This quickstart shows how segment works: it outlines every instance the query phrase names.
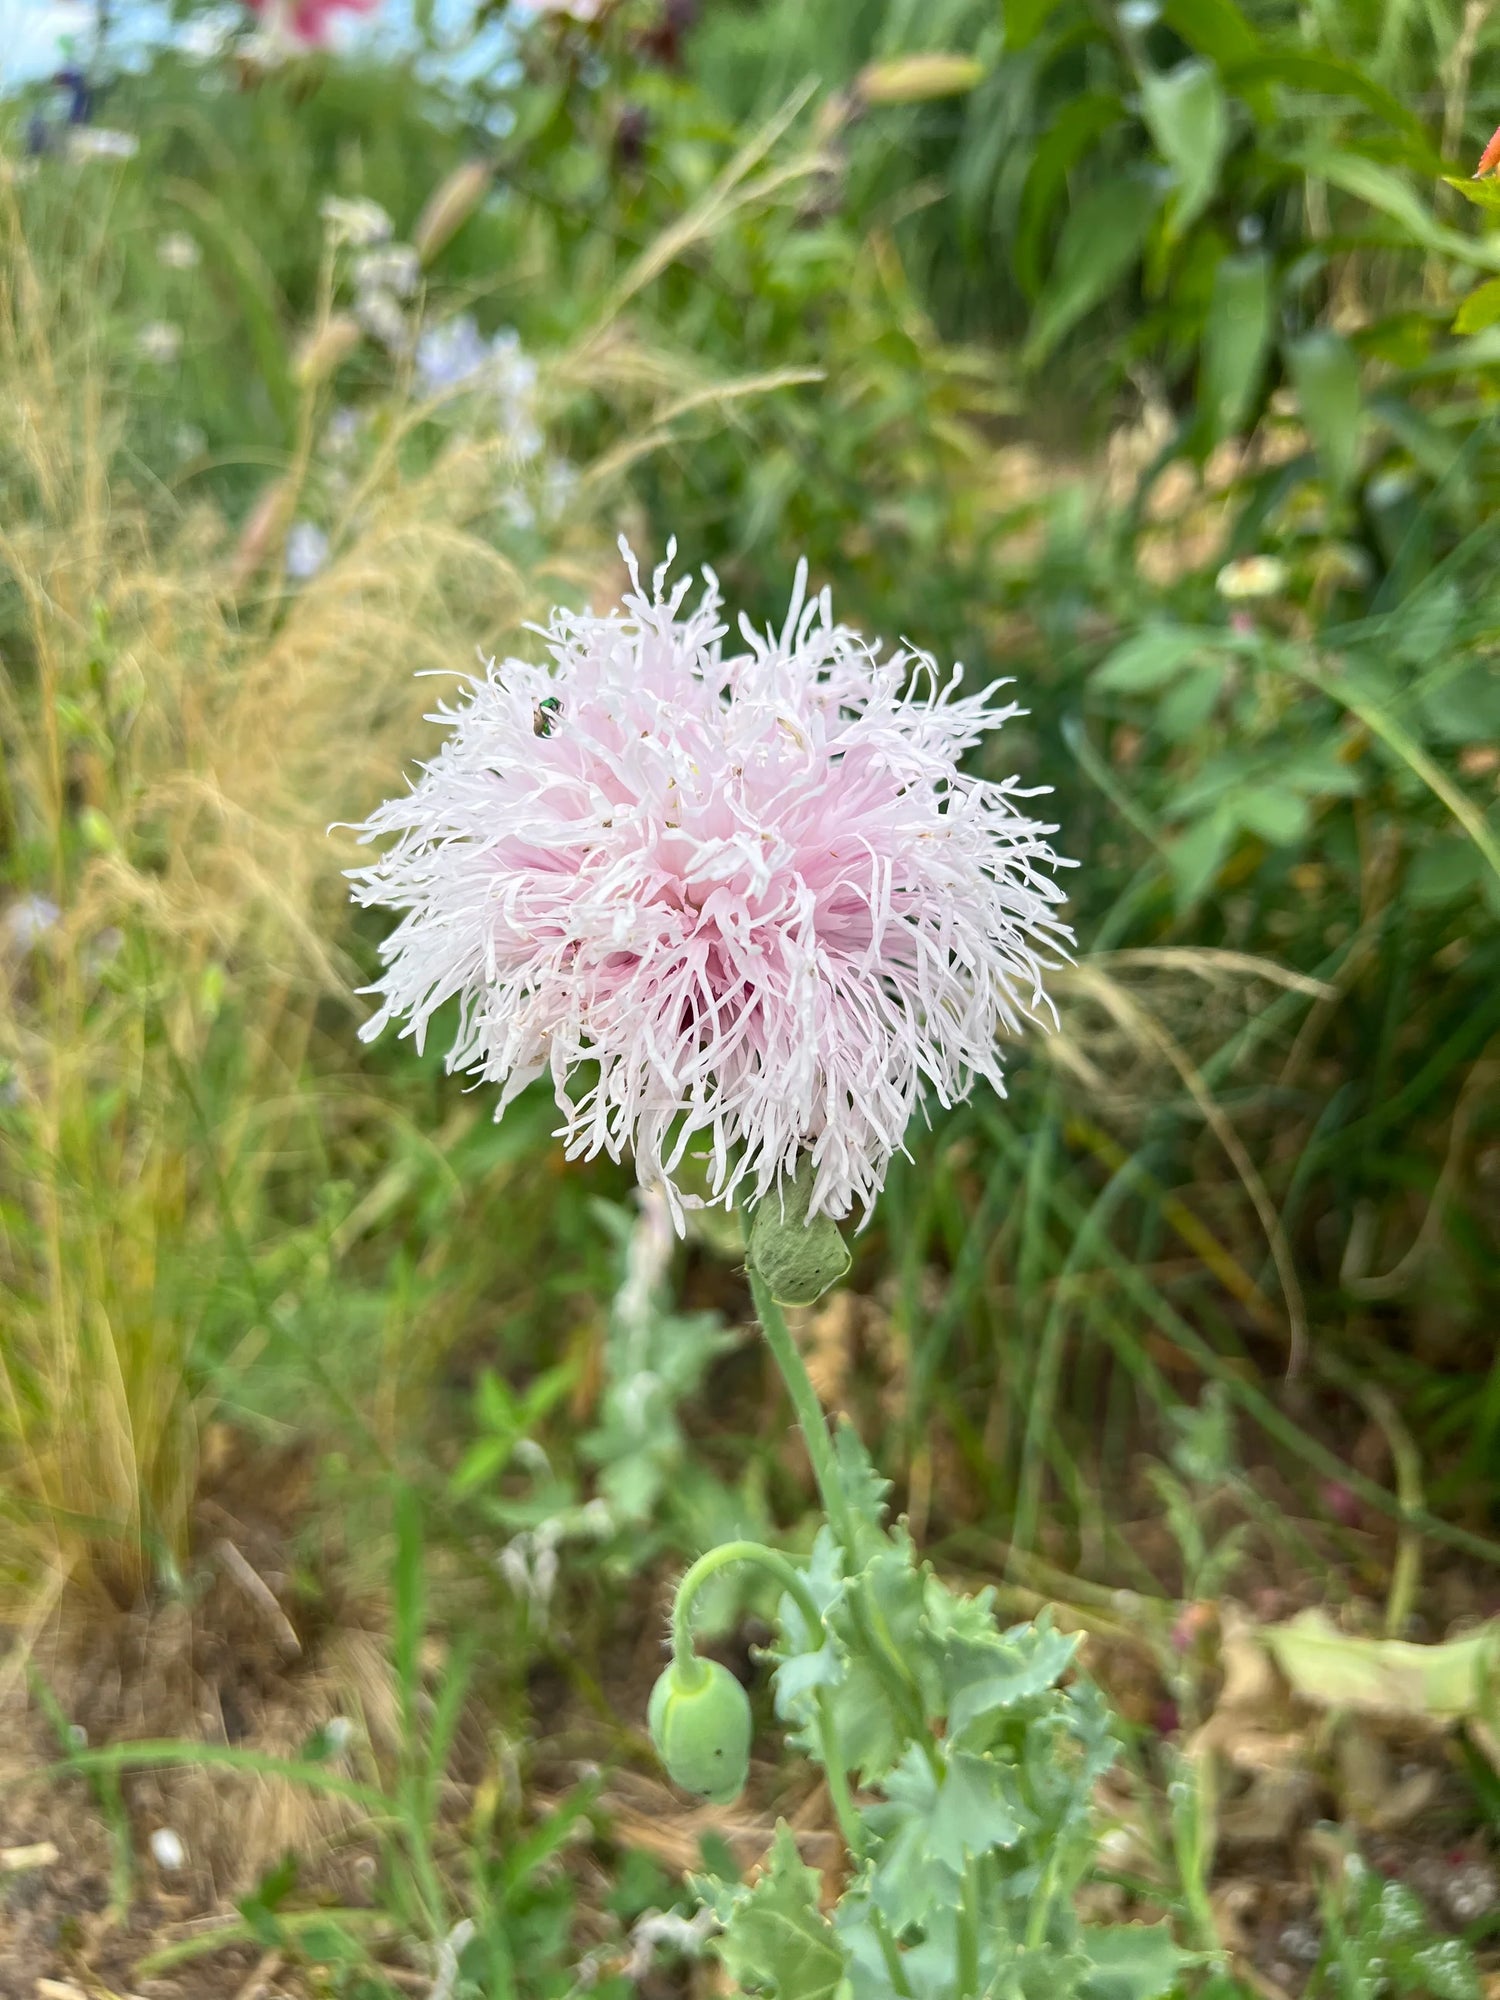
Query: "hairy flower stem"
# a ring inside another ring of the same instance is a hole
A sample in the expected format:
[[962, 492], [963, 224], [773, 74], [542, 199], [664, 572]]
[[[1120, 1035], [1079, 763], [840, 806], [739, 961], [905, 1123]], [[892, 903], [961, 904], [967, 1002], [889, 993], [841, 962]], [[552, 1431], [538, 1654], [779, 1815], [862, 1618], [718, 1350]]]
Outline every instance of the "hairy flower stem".
[[[694, 1597], [708, 1578], [734, 1562], [753, 1562], [769, 1572], [795, 1602], [806, 1624], [810, 1651], [813, 1640], [824, 1632], [822, 1615], [802, 1575], [784, 1556], [761, 1544], [744, 1540], [727, 1543], [708, 1551], [689, 1568], [678, 1586], [672, 1613], [672, 1646], [677, 1666], [690, 1673], [697, 1657], [692, 1646], [690, 1613]], [[853, 1803], [827, 1689], [817, 1690], [820, 1751], [834, 1811], [847, 1848], [856, 1862], [864, 1856], [863, 1833]]]
[[749, 1271], [754, 1304], [763, 1332], [787, 1388], [800, 1423], [826, 1515], [844, 1551], [850, 1573], [857, 1567], [854, 1523], [840, 1479], [826, 1420], [799, 1352], [780, 1308], [752, 1264]]
[[706, 1552], [692, 1564], [678, 1585], [672, 1613], [672, 1642], [674, 1655], [679, 1665], [689, 1670], [695, 1658], [691, 1635], [691, 1606], [699, 1590], [712, 1575], [734, 1563], [744, 1561], [756, 1564], [771, 1574], [797, 1605], [811, 1632], [822, 1632], [822, 1616], [804, 1578], [786, 1558], [764, 1545], [747, 1540], [725, 1543]]

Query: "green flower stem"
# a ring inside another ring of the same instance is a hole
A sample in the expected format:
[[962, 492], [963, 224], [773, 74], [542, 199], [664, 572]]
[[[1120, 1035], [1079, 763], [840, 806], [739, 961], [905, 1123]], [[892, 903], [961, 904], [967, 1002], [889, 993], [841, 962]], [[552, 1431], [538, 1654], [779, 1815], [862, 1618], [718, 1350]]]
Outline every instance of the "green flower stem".
[[1063, 1845], [1059, 1842], [1054, 1845], [1044, 1866], [1040, 1880], [1032, 1898], [1024, 1941], [1027, 1950], [1037, 1950], [1043, 1943], [1052, 1914], [1052, 1907], [1056, 1896], [1058, 1867], [1063, 1853]]
[[1188, 1928], [1195, 1947], [1208, 1953], [1219, 1950], [1218, 1928], [1208, 1893], [1208, 1876], [1212, 1861], [1212, 1829], [1215, 1823], [1214, 1777], [1211, 1759], [1189, 1759], [1181, 1754], [1170, 1790], [1172, 1842], [1188, 1918]]
[[980, 1893], [978, 1857], [971, 1853], [966, 1856], [961, 1901], [958, 1914], [957, 1963], [959, 2000], [979, 2000], [979, 1897]]
[[904, 1715], [912, 1739], [919, 1745], [935, 1778], [941, 1783], [947, 1769], [946, 1760], [928, 1726], [921, 1690], [872, 1601], [855, 1595], [850, 1602], [850, 1613], [865, 1650], [865, 1658], [882, 1680], [896, 1710]]
[[874, 1930], [893, 1989], [902, 2000], [913, 2000], [912, 1990], [906, 1977], [901, 1957], [884, 1915], [872, 1903], [870, 1912]]
[[[697, 1657], [692, 1646], [690, 1612], [693, 1599], [708, 1578], [734, 1562], [754, 1562], [773, 1576], [796, 1604], [807, 1626], [809, 1638], [824, 1631], [822, 1615], [804, 1578], [785, 1557], [761, 1544], [743, 1540], [726, 1543], [707, 1552], [690, 1567], [678, 1586], [672, 1613], [672, 1647], [677, 1666], [690, 1674]], [[827, 1689], [819, 1688], [816, 1693], [820, 1751], [834, 1810], [845, 1844], [856, 1861], [864, 1857], [863, 1831], [852, 1798]]]
[[738, 1540], [715, 1547], [696, 1560], [687, 1571], [678, 1586], [672, 1613], [672, 1640], [674, 1655], [680, 1667], [690, 1667], [696, 1656], [692, 1645], [690, 1615], [692, 1601], [704, 1583], [721, 1569], [742, 1561], [755, 1563], [772, 1575], [797, 1605], [811, 1632], [822, 1631], [822, 1615], [804, 1578], [785, 1557], [756, 1541]]
[[[846, 1574], [855, 1574], [860, 1566], [855, 1540], [855, 1525], [840, 1478], [826, 1422], [802, 1359], [778, 1305], [752, 1263], [749, 1268], [753, 1299], [763, 1330], [801, 1423], [826, 1514], [845, 1552]], [[918, 1688], [888, 1634], [872, 1632], [858, 1605], [854, 1613], [871, 1660], [907, 1721], [931, 1768], [940, 1778], [946, 1765], [928, 1730]]]
[[825, 1512], [842, 1547], [851, 1573], [857, 1567], [854, 1523], [840, 1479], [826, 1420], [799, 1352], [781, 1310], [752, 1263], [749, 1270], [753, 1299], [763, 1332], [787, 1388], [803, 1432]]
[[865, 1859], [864, 1830], [853, 1801], [839, 1743], [832, 1703], [827, 1688], [819, 1688], [815, 1695], [821, 1755], [827, 1783], [836, 1818], [848, 1852], [856, 1865]]

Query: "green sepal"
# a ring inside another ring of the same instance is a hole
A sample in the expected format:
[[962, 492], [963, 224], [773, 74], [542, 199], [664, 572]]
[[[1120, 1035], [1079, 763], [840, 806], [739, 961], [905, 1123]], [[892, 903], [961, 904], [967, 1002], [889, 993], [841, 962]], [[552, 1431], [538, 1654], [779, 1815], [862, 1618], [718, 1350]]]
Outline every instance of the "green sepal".
[[810, 1155], [801, 1155], [795, 1176], [784, 1179], [755, 1209], [749, 1237], [748, 1260], [766, 1284], [777, 1303], [784, 1306], [809, 1306], [846, 1275], [853, 1260], [836, 1223], [827, 1215], [808, 1216], [815, 1173]]

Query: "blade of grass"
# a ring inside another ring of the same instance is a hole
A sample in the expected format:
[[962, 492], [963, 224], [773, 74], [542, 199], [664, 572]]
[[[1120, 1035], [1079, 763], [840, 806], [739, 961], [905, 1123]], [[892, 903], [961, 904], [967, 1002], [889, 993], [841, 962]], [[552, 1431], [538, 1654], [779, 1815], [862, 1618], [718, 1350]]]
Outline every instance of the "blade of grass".
[[267, 1753], [175, 1739], [147, 1739], [70, 1752], [63, 1758], [36, 1771], [0, 1774], [0, 1792], [32, 1780], [193, 1765], [283, 1779], [346, 1800], [385, 1820], [394, 1813], [393, 1802], [377, 1788], [343, 1777], [316, 1764], [277, 1757]]
[[[1105, 1238], [1100, 1241], [1101, 1259], [1132, 1303], [1196, 1361], [1209, 1378], [1222, 1383], [1229, 1396], [1271, 1437], [1323, 1477], [1341, 1481], [1365, 1502], [1399, 1525], [1408, 1525], [1432, 1539], [1477, 1556], [1489, 1564], [1500, 1560], [1500, 1542], [1438, 1518], [1425, 1509], [1404, 1508], [1399, 1499], [1346, 1463], [1285, 1416], [1266, 1395], [1219, 1355]], [[1088, 1210], [1061, 1185], [1054, 1184], [1052, 1198], [1062, 1224], [1072, 1232], [1084, 1228]], [[1126, 1350], [1138, 1350], [1138, 1343], [1125, 1326], [1095, 1302], [1089, 1309], [1102, 1328]], [[1021, 1143], [991, 1119], [995, 1139], [1016, 1155], [1022, 1154]]]

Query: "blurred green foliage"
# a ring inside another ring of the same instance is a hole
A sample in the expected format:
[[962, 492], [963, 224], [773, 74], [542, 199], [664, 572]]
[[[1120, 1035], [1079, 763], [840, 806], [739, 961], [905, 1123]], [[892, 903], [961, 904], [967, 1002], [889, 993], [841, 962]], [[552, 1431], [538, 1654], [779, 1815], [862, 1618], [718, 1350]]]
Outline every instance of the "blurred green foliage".
[[[1431, 1539], [1494, 1555], [1500, 1144], [1500, 688], [1494, 531], [1500, 246], [1491, 185], [1458, 186], [1500, 112], [1500, 18], [1452, 3], [989, 0], [733, 0], [692, 10], [625, 0], [582, 22], [559, 10], [513, 22], [501, 59], [470, 84], [426, 50], [267, 64], [241, 47], [100, 72], [94, 124], [136, 137], [133, 159], [77, 158], [57, 94], [35, 89], [6, 104], [3, 204], [56, 293], [57, 363], [107, 414], [97, 473], [154, 548], [204, 516], [255, 560], [215, 598], [235, 641], [297, 617], [280, 497], [343, 550], [425, 478], [442, 482], [495, 413], [476, 391], [423, 386], [418, 335], [471, 317], [476, 340], [517, 333], [541, 448], [479, 488], [461, 524], [497, 561], [450, 590], [453, 648], [523, 644], [522, 617], [609, 582], [613, 532], [716, 566], [732, 594], [777, 617], [799, 553], [851, 621], [962, 658], [976, 683], [1013, 674], [1029, 707], [1000, 754], [1055, 792], [1081, 950], [1054, 1041], [1017, 1054], [1012, 1097], [936, 1116], [894, 1175], [853, 1273], [884, 1344], [847, 1388], [878, 1459], [937, 1548], [1057, 1564], [1169, 1598], [1258, 1553], [1306, 1563], [1302, 1533], [1233, 1473], [1247, 1537], [1188, 1547], [1197, 1488], [1158, 1479], [1182, 1557], [1153, 1570], [1120, 1526], [1143, 1442], [1161, 1456], [1205, 1383], [1313, 1515], [1321, 1481], [1347, 1478], [1374, 1535], [1401, 1511]], [[94, 1172], [127, 1176], [142, 1077], [160, 1079], [170, 1151], [191, 1161], [143, 1318], [194, 1329], [172, 1352], [199, 1409], [273, 1436], [307, 1425], [367, 1583], [393, 1470], [424, 1492], [458, 1592], [490, 1593], [486, 1693], [515, 1741], [546, 1730], [545, 1671], [600, 1717], [610, 1621], [652, 1566], [739, 1531], [806, 1537], [806, 1493], [770, 1440], [757, 1368], [736, 1345], [734, 1253], [701, 1237], [624, 1312], [631, 1225], [617, 1172], [558, 1167], [544, 1098], [491, 1125], [429, 1051], [363, 1050], [326, 994], [267, 1071], [235, 953], [193, 957], [192, 988], [130, 945], [110, 988], [158, 1054], [161, 1019], [205, 1021], [189, 1070], [116, 1076], [70, 1132]], [[82, 608], [65, 713], [48, 690], [28, 534], [55, 501], [27, 448], [25, 354], [8, 341], [0, 614], [8, 775], [0, 862], [10, 911], [78, 884], [106, 848], [91, 771], [126, 723], [107, 694], [136, 641]], [[445, 1694], [404, 1766], [387, 1904], [435, 1947], [458, 1908], [479, 1912], [474, 1990], [560, 1993], [576, 1899], [550, 1849], [456, 1900], [422, 1830], [461, 1696]], [[373, 332], [354, 244], [332, 240], [323, 201], [376, 202], [409, 244], [435, 191], [472, 161], [490, 176], [397, 300], [398, 337]], [[19, 1059], [4, 1106], [7, 1284], [41, 1297], [31, 1198], [59, 1137], [33, 1115]], [[1429, 1467], [1417, 1499], [1347, 1467], [1351, 1369], [1395, 1397]], [[57, 711], [71, 759], [49, 833], [14, 809], [17, 745]], [[1363, 1980], [1390, 1913], [1358, 1884], [1336, 1902], [1319, 1981]], [[242, 1915], [267, 1948], [307, 1957], [291, 1883], [270, 1882]], [[177, 1459], [141, 1530], [159, 1582], [185, 1548], [152, 1509], [186, 1508]], [[342, 976], [373, 964], [373, 934], [320, 901]], [[405, 1699], [415, 1711], [413, 1525], [402, 1517]], [[11, 982], [33, 1046], [57, 1029], [28, 973]], [[1206, 1885], [1186, 1867], [1163, 1903], [1199, 1919]], [[344, 1989], [376, 1975], [351, 1928]], [[1391, 1977], [1416, 1993], [1426, 1932]], [[393, 688], [412, 662], [371, 646]]]

